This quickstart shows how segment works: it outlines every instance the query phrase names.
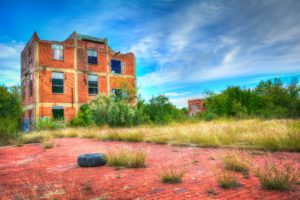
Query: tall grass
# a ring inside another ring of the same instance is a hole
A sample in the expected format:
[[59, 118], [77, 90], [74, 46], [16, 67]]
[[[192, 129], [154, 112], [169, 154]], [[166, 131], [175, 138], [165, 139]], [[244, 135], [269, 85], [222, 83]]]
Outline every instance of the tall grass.
[[146, 166], [145, 163], [147, 155], [147, 154], [144, 150], [138, 149], [135, 150], [130, 148], [120, 148], [120, 149], [112, 151], [107, 154], [107, 162], [109, 166], [117, 167], [134, 168], [142, 168]]
[[227, 153], [223, 155], [222, 160], [223, 165], [225, 170], [240, 172], [246, 175], [249, 173], [249, 168], [250, 162], [247, 156], [243, 153], [239, 151], [235, 150]]
[[300, 177], [300, 171], [296, 164], [291, 162], [283, 162], [268, 160], [265, 164], [264, 168], [257, 169], [256, 174], [259, 179], [261, 183], [261, 186], [266, 189], [284, 190], [288, 190], [290, 189], [297, 184]]
[[[78, 137], [97, 138], [101, 140], [127, 141], [132, 142], [142, 142], [142, 141], [160, 144], [189, 145], [204, 147], [232, 147], [256, 149], [268, 151], [289, 151], [300, 152], [300, 120], [262, 120], [256, 119], [244, 120], [221, 119], [207, 122], [186, 123], [188, 122], [179, 124], [177, 123], [166, 126], [142, 126], [130, 128], [111, 128], [107, 127], [97, 128], [70, 128], [48, 131], [43, 132], [54, 137]], [[38, 133], [35, 132], [28, 135], [35, 135]]]
[[239, 183], [238, 183], [237, 179], [234, 173], [229, 171], [221, 171], [223, 172], [218, 172], [217, 177], [217, 181], [220, 187], [225, 188], [223, 189], [227, 189], [239, 187], [242, 185]]
[[184, 177], [185, 171], [182, 167], [173, 165], [169, 165], [161, 169], [160, 176], [161, 182], [166, 183], [180, 183], [182, 180], [183, 175]]

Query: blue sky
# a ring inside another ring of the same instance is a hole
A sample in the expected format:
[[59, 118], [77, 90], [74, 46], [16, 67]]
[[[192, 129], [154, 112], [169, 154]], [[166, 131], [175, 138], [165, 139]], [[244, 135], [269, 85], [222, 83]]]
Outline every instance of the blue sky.
[[19, 84], [20, 74], [20, 52], [33, 33], [37, 31], [41, 39], [52, 40], [63, 40], [75, 30], [80, 33], [100, 37], [108, 37], [111, 48], [125, 52], [132, 51], [136, 54], [139, 92], [145, 99], [149, 99], [152, 95], [165, 94], [179, 107], [186, 106], [189, 98], [201, 98], [205, 90], [219, 91], [230, 85], [239, 85], [243, 87], [253, 87], [261, 80], [271, 79], [275, 77], [281, 77], [287, 82], [293, 77], [300, 77], [300, 0], [235, 0], [211, 1], [177, 0], [105, 1], [89, 0], [59, 1], [55, 0], [43, 1], [10, 1], [0, 0], [0, 84], [10, 85]]

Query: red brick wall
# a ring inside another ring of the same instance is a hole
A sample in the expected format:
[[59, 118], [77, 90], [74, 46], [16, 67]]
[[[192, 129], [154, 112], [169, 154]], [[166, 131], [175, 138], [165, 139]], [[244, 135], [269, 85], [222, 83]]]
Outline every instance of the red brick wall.
[[39, 44], [39, 65], [53, 68], [57, 68], [72, 69], [74, 68], [74, 47], [69, 46], [69, 45], [67, 44], [71, 42], [69, 41], [65, 43], [59, 43], [63, 45], [64, 45], [64, 60], [56, 60], [52, 59], [52, 49], [51, 47], [52, 43], [47, 41], [40, 41]]
[[[71, 121], [70, 120], [75, 117], [75, 107], [64, 107], [64, 116], [65, 120]], [[52, 118], [53, 117], [52, 114], [52, 107], [39, 107], [39, 113], [41, 117], [48, 117]]]
[[200, 99], [197, 99], [193, 100], [188, 100], [188, 113], [191, 115], [193, 111], [192, 109], [192, 105], [197, 105], [197, 103], [200, 107], [200, 110], [195, 111], [198, 112], [203, 112], [205, 111], [204, 104], [204, 100]]
[[[134, 70], [135, 59], [134, 54], [130, 53], [126, 54], [122, 54], [116, 55], [114, 53], [110, 53], [110, 59], [113, 59], [120, 60], [124, 65], [123, 71], [124, 70], [122, 73], [124, 75], [135, 75], [135, 68]], [[110, 60], [109, 61], [110, 63]]]
[[111, 90], [114, 89], [121, 88], [123, 84], [126, 84], [126, 86], [131, 87], [135, 87], [135, 80], [134, 78], [130, 78], [119, 76], [113, 76], [115, 77], [111, 77], [110, 86]]
[[71, 103], [75, 101], [74, 84], [74, 73], [69, 73], [65, 72], [64, 75], [64, 93], [62, 94], [53, 94], [52, 91], [52, 72], [50, 71], [42, 71], [44, 70], [40, 71], [39, 88], [39, 98], [40, 102], [55, 103]]
[[[106, 72], [106, 45], [104, 44], [88, 42], [89, 41], [82, 41], [78, 40], [77, 60], [78, 69], [86, 71], [97, 72]], [[88, 57], [87, 50], [90, 49], [97, 50], [98, 54], [98, 64], [88, 64]]]

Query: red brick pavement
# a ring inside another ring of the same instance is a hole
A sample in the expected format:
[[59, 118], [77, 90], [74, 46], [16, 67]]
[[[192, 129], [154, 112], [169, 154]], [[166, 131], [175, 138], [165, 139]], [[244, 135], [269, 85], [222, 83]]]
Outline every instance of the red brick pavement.
[[[44, 151], [40, 144], [31, 144], [20, 147], [4, 147], [0, 148], [0, 191], [1, 199], [20, 199], [28, 197], [32, 199], [125, 199], [244, 199], [278, 199], [282, 200], [287, 199], [300, 199], [300, 186], [290, 191], [281, 192], [264, 190], [260, 186], [259, 180], [251, 174], [249, 179], [244, 179], [241, 174], [237, 174], [239, 182], [243, 185], [239, 188], [226, 190], [219, 187], [216, 181], [215, 174], [216, 170], [220, 167], [220, 157], [227, 149], [200, 148], [188, 147], [179, 147], [141, 143], [105, 142], [90, 139], [71, 138], [67, 139], [59, 139], [55, 140], [55, 147]], [[142, 169], [116, 169], [111, 167], [79, 168], [76, 164], [76, 159], [79, 154], [95, 152], [103, 152], [105, 153], [123, 146], [147, 150], [148, 155], [146, 163], [147, 167]], [[164, 184], [159, 181], [159, 174], [163, 166], [177, 165], [187, 171], [181, 184]], [[261, 155], [251, 155], [254, 164], [261, 165], [265, 159], [292, 160], [300, 166], [300, 153], [290, 153], [278, 152], [276, 153], [268, 153]], [[215, 191], [215, 194], [208, 195], [207, 191], [209, 189]]]

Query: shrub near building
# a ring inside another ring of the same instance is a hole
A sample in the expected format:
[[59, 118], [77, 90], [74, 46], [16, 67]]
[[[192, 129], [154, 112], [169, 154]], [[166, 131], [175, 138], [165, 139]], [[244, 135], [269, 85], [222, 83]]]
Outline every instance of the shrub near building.
[[6, 143], [8, 140], [17, 138], [19, 134], [17, 133], [20, 131], [21, 127], [21, 120], [22, 110], [20, 100], [20, 88], [18, 87], [13, 87], [9, 88], [2, 86], [0, 86], [0, 143]]

